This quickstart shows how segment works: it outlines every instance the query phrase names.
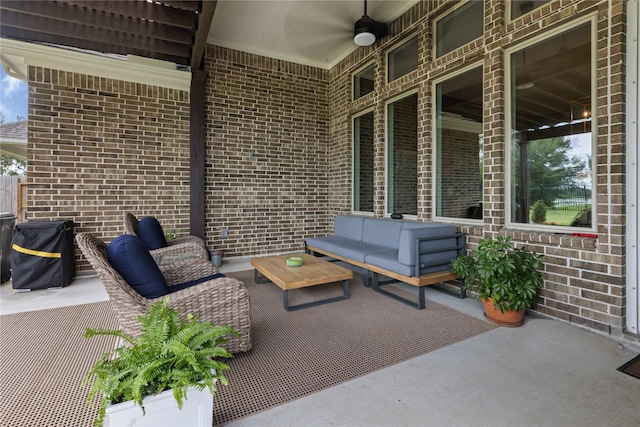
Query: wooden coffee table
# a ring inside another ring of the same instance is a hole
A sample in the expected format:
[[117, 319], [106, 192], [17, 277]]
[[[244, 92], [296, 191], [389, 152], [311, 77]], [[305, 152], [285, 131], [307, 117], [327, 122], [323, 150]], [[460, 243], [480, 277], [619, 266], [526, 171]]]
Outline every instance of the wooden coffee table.
[[[353, 276], [352, 270], [307, 254], [286, 255], [255, 258], [251, 260], [251, 264], [255, 269], [255, 281], [259, 284], [273, 282], [284, 291], [284, 307], [287, 311], [291, 311], [347, 299], [349, 298], [348, 282]], [[296, 289], [343, 281], [343, 296], [334, 297], [292, 306], [289, 306], [288, 290]], [[291, 256], [298, 256], [304, 259], [304, 264], [299, 267], [288, 267], [285, 260]], [[258, 280], [259, 273], [269, 280]]]

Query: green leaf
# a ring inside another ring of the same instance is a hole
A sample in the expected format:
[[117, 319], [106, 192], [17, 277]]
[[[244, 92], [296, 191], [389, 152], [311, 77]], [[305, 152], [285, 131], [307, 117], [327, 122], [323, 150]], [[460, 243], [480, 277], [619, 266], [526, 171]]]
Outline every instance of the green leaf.
[[540, 270], [544, 268], [542, 260], [543, 256], [522, 247], [515, 249], [511, 238], [499, 235], [494, 239], [487, 237], [483, 238], [471, 255], [462, 255], [452, 262], [452, 270], [464, 280], [464, 290], [475, 292], [482, 299], [493, 298], [495, 306], [500, 309], [525, 309], [538, 300], [538, 291], [544, 283]]
[[93, 366], [83, 381], [84, 385], [92, 384], [86, 402], [91, 405], [96, 396], [100, 395], [98, 415], [95, 425], [100, 426], [104, 418], [107, 404], [133, 400], [144, 410], [143, 399], [147, 396], [169, 389], [173, 389], [173, 395], [180, 408], [183, 404], [188, 386], [195, 386], [201, 389], [206, 387], [214, 394], [216, 390], [215, 379], [225, 386], [229, 383], [221, 373], [230, 368], [220, 359], [233, 357], [221, 344], [227, 342], [227, 336], [241, 336], [233, 328], [226, 326], [217, 326], [209, 322], [198, 322], [198, 317], [190, 314], [181, 316], [179, 312], [168, 307], [169, 297], [153, 304], [145, 315], [139, 318], [142, 326], [142, 334], [137, 337], [128, 336], [120, 330], [88, 329], [83, 336], [89, 338], [99, 335], [109, 335], [121, 338], [128, 344], [104, 354]]

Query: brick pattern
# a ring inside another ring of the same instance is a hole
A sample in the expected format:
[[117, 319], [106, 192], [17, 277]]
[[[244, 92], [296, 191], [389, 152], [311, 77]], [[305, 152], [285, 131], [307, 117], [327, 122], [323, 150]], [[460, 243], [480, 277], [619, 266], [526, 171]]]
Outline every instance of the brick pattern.
[[[422, 2], [391, 25], [389, 41], [384, 44], [358, 50], [332, 70], [331, 123], [336, 125], [331, 134], [332, 150], [339, 156], [332, 156], [337, 170], [347, 170], [350, 160], [350, 136], [347, 117], [373, 106], [376, 128], [375, 179], [375, 216], [384, 215], [385, 181], [385, 137], [384, 133], [385, 103], [407, 91], [418, 89], [418, 218], [426, 222], [432, 218], [433, 106], [432, 81], [461, 68], [479, 62], [483, 63], [484, 87], [484, 121], [483, 225], [458, 225], [459, 229], [468, 234], [469, 249], [474, 248], [483, 236], [501, 234], [512, 236], [517, 245], [525, 245], [545, 255], [545, 285], [536, 308], [538, 312], [605, 333], [621, 334], [624, 321], [624, 96], [624, 2], [620, 0], [576, 1], [552, 1], [537, 9], [514, 20], [507, 20], [504, 1], [485, 1], [484, 36], [437, 59], [433, 52], [433, 20], [450, 10], [455, 2]], [[505, 229], [505, 84], [504, 49], [554, 27], [581, 18], [590, 12], [597, 15], [597, 79], [598, 97], [597, 126], [597, 209], [598, 239], [556, 235], [552, 233], [527, 233]], [[420, 62], [417, 70], [391, 83], [385, 83], [385, 49], [413, 35], [416, 31], [420, 34], [419, 46]], [[350, 103], [348, 97], [350, 74], [369, 61], [376, 62], [375, 91]], [[349, 192], [331, 195], [333, 213], [349, 213]], [[332, 181], [332, 186], [350, 185], [350, 180], [342, 178]]]
[[468, 218], [468, 207], [477, 206], [482, 196], [480, 186], [480, 162], [478, 154], [478, 134], [464, 131], [449, 129], [442, 129], [441, 172], [441, 189], [440, 187], [441, 207], [440, 216], [452, 218]]
[[374, 176], [373, 172], [374, 158], [374, 152], [373, 145], [374, 137], [373, 114], [374, 113], [370, 112], [359, 116], [359, 132], [360, 136], [359, 147], [359, 171], [353, 171], [359, 175], [359, 186], [356, 192], [359, 196], [360, 205], [358, 209], [354, 209], [360, 212], [373, 212], [373, 205], [374, 201], [373, 186]]
[[[28, 145], [28, 220], [74, 220], [77, 232], [91, 232], [107, 242], [123, 233], [123, 212], [128, 210], [140, 216], [155, 215], [167, 229], [189, 229], [189, 96], [187, 92], [29, 66]], [[91, 268], [76, 249], [77, 271], [82, 272]]]
[[[225, 250], [225, 256], [233, 257], [296, 251], [302, 251], [305, 238], [326, 232], [330, 215], [328, 202], [330, 165], [329, 133], [328, 72], [322, 70], [208, 45], [206, 68], [208, 79], [206, 85], [207, 144], [206, 167], [206, 234], [212, 246]], [[222, 239], [220, 231], [224, 228], [228, 229], [228, 238]]]
[[[456, 224], [467, 236], [470, 250], [485, 235], [505, 234], [545, 255], [545, 284], [536, 311], [606, 333], [621, 333], [624, 322], [624, 92], [625, 4], [623, 0], [555, 0], [512, 21], [506, 18], [504, 0], [484, 1], [484, 36], [437, 59], [433, 52], [433, 19], [449, 11], [457, 2], [442, 0], [420, 2], [391, 25], [388, 38], [358, 49], [338, 65], [327, 71], [213, 46], [207, 46], [207, 117], [206, 236], [210, 246], [223, 249], [232, 257], [302, 250], [304, 238], [331, 232], [333, 215], [351, 213], [352, 177], [352, 116], [373, 107], [374, 123], [374, 216], [385, 215], [385, 104], [410, 91], [418, 92], [417, 120], [418, 138], [417, 158], [418, 218], [426, 222], [432, 218], [433, 122], [432, 81], [471, 64], [483, 64], [484, 96], [484, 184], [482, 224]], [[29, 199], [29, 218], [72, 218], [83, 229], [108, 239], [122, 232], [122, 210], [129, 209], [139, 214], [157, 214], [163, 222], [188, 227], [188, 202], [188, 93], [31, 67], [29, 73]], [[598, 239], [505, 229], [505, 88], [504, 49], [561, 24], [572, 22], [591, 12], [597, 15], [597, 135], [597, 203], [594, 219], [598, 227]], [[419, 68], [392, 82], [386, 83], [385, 51], [414, 35], [419, 34]], [[352, 74], [370, 62], [375, 64], [375, 91], [352, 101]], [[220, 237], [222, 227], [230, 230], [227, 240]]]
[[[417, 211], [417, 125], [417, 96], [413, 94], [393, 102], [393, 123], [388, 125], [393, 127], [393, 132], [389, 136], [393, 142], [393, 150], [389, 149], [387, 155], [393, 157], [393, 176], [388, 176], [389, 180], [393, 182], [393, 203], [388, 206], [389, 213], [398, 213], [416, 215]], [[391, 175], [391, 169], [388, 174]]]

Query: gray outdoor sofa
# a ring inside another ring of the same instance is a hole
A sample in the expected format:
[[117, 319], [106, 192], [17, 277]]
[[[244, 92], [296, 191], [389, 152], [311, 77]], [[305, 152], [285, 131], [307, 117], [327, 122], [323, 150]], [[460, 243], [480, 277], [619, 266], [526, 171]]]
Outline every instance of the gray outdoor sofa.
[[[374, 290], [411, 305], [419, 309], [424, 308], [424, 286], [460, 278], [449, 270], [451, 261], [464, 252], [465, 244], [464, 234], [456, 232], [454, 225], [400, 220], [371, 218], [352, 215], [336, 215], [334, 235], [306, 239], [306, 250], [311, 253], [325, 255], [365, 269], [367, 277], [366, 281]], [[379, 278], [380, 274], [387, 277], [418, 287], [418, 304], [380, 288], [381, 284]], [[466, 296], [461, 288], [460, 297]]]

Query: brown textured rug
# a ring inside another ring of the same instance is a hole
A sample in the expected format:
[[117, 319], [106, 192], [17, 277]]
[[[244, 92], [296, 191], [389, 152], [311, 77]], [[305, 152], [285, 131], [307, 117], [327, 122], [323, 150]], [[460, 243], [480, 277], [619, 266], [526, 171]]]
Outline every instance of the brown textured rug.
[[118, 328], [118, 324], [108, 302], [95, 303], [0, 316], [0, 425], [7, 427], [38, 426], [91, 426], [98, 412], [85, 404], [89, 389], [81, 385], [83, 379], [95, 361], [107, 350], [114, 347], [116, 340], [112, 337], [96, 337], [89, 340], [82, 338], [86, 327]]
[[[215, 398], [214, 425], [220, 425], [270, 408], [471, 337], [494, 328], [491, 324], [430, 301], [424, 310], [415, 309], [364, 287], [360, 275], [355, 273], [350, 287], [351, 297], [347, 300], [291, 312], [284, 311], [281, 290], [272, 284], [255, 285], [252, 271], [228, 274], [245, 282], [251, 294], [253, 347], [250, 352], [238, 354], [228, 362], [232, 369], [225, 374], [231, 385], [219, 387]], [[0, 316], [0, 425], [10, 427], [37, 426], [90, 427], [97, 412], [85, 404], [88, 387], [81, 387], [82, 380], [94, 362], [106, 351], [116, 345], [112, 337], [95, 337], [86, 341], [82, 336], [86, 327], [117, 328], [117, 323], [108, 302], [82, 305]], [[291, 305], [342, 293], [342, 285], [336, 284], [291, 291], [290, 299]]]
[[639, 379], [640, 379], [640, 354], [628, 362], [616, 369]]
[[[219, 425], [304, 396], [477, 335], [496, 327], [492, 324], [427, 300], [426, 309], [418, 310], [362, 286], [362, 276], [355, 274], [350, 286], [350, 299], [292, 312], [284, 311], [281, 290], [274, 284], [255, 285], [252, 272], [227, 274], [242, 280], [248, 287], [251, 295], [253, 348], [247, 353], [238, 354], [228, 362], [232, 368], [224, 374], [231, 384], [219, 387], [214, 402], [214, 425]], [[342, 294], [340, 283], [290, 291], [290, 305]]]

